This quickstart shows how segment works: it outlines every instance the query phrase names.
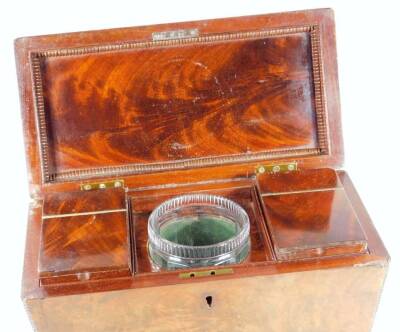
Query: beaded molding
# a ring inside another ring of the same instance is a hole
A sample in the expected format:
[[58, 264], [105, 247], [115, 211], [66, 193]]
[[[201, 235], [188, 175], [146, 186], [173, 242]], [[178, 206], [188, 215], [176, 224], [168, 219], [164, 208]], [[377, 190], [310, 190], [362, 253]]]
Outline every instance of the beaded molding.
[[[325, 154], [329, 154], [329, 144], [327, 132], [325, 98], [324, 94], [323, 73], [319, 25], [306, 25], [304, 26], [245, 32], [220, 34], [181, 39], [145, 41], [71, 48], [40, 51], [31, 53], [31, 66], [33, 78], [33, 88], [39, 143], [42, 177], [44, 183], [59, 181], [77, 180], [101, 176], [106, 176], [136, 174], [172, 170], [185, 169], [191, 167], [201, 167], [235, 163], [267, 160], [274, 158], [299, 157]], [[313, 83], [314, 87], [316, 120], [317, 128], [318, 148], [273, 150], [249, 154], [241, 154], [196, 158], [168, 162], [101, 167], [60, 172], [53, 171], [51, 168], [45, 106], [43, 94], [43, 88], [41, 68], [42, 58], [71, 56], [119, 51], [134, 49], [141, 49], [157, 47], [167, 47], [186, 44], [207, 43], [213, 43], [221, 41], [257, 39], [266, 37], [300, 33], [310, 32]]]

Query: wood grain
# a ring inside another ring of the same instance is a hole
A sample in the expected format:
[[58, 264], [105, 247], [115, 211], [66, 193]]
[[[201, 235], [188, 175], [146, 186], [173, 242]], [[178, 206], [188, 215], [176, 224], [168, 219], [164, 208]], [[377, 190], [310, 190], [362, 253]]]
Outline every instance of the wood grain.
[[[212, 281], [197, 283], [192, 282], [184, 284], [109, 292], [101, 292], [72, 296], [50, 297], [44, 300], [30, 299], [26, 301], [32, 320], [41, 332], [107, 332], [111, 331], [132, 332], [152, 332], [199, 331], [238, 332], [248, 331], [255, 332], [292, 332], [296, 331], [319, 332], [370, 332], [376, 308], [387, 270], [385, 266], [368, 265], [363, 266], [318, 270], [271, 275], [263, 275], [250, 278], [236, 278], [228, 281], [216, 279]], [[212, 296], [213, 302], [211, 308], [207, 305], [206, 296]]]
[[328, 190], [297, 193], [286, 193], [262, 197], [265, 205], [266, 220], [270, 229], [277, 257], [282, 260], [286, 260], [317, 256], [328, 256], [353, 253], [365, 253], [367, 249], [367, 239], [351, 206], [344, 191], [340, 189], [333, 190]]
[[[26, 133], [27, 151], [35, 195], [55, 187], [41, 185], [53, 181], [69, 184], [81, 179], [119, 175], [126, 177], [137, 174], [231, 164], [241, 165], [276, 158], [295, 158], [313, 164], [323, 161], [328, 165], [340, 163], [342, 149], [338, 108], [333, 18], [331, 12], [322, 10], [282, 15], [259, 16], [248, 19], [230, 19], [204, 22], [195, 22], [87, 33], [23, 38], [16, 41], [16, 51]], [[151, 41], [152, 32], [177, 28], [199, 28], [199, 38], [183, 42], [162, 42], [158, 44]]]
[[315, 169], [303, 169], [300, 171], [281, 173], [276, 173], [264, 174], [258, 177], [258, 184], [261, 194], [278, 193], [285, 192], [307, 191], [311, 190], [330, 189], [341, 188], [342, 186], [335, 170], [327, 168], [319, 168]]
[[[214, 279], [207, 278], [181, 279], [178, 271], [153, 273], [142, 275], [138, 274], [122, 278], [112, 278], [66, 283], [40, 286], [40, 276], [37, 268], [39, 259], [40, 239], [42, 221], [41, 216], [41, 208], [42, 204], [38, 201], [38, 206], [32, 206], [29, 218], [23, 282], [23, 291], [22, 295], [23, 299], [48, 298], [75, 294], [76, 295], [97, 292], [106, 292], [114, 290], [123, 290], [152, 287], [163, 285], [164, 286], [186, 283], [191, 284], [207, 282]], [[384, 246], [356, 192], [347, 174], [342, 171], [337, 174], [343, 183], [343, 187], [346, 192], [357, 216], [360, 216], [359, 222], [368, 240], [368, 253], [358, 254], [313, 257], [306, 259], [276, 262], [261, 262], [255, 265], [243, 264], [234, 266], [234, 274], [214, 277], [218, 279], [228, 280], [252, 277], [262, 275], [277, 275], [301, 271], [313, 271], [317, 269], [328, 269], [337, 267], [356, 266], [387, 265], [390, 258]]]
[[[322, 9], [278, 14], [22, 38], [15, 42], [16, 57], [32, 203], [30, 210], [24, 268], [22, 297], [37, 331], [177, 330], [261, 330], [292, 331], [299, 328], [309, 331], [369, 331], [390, 258], [348, 176], [341, 170], [343, 155], [337, 75], [334, 19], [332, 10]], [[150, 272], [146, 262], [144, 220], [156, 202], [181, 192], [217, 192], [238, 201], [249, 212], [252, 223], [253, 250], [247, 262], [232, 266], [233, 274], [183, 279], [178, 274], [190, 270]], [[127, 222], [124, 211], [103, 214], [98, 212], [125, 206], [125, 191], [78, 192], [81, 185], [99, 178], [102, 182], [116, 178], [123, 180], [133, 214], [141, 214], [139, 234]], [[151, 41], [152, 32], [199, 28], [199, 39], [155, 43]], [[256, 176], [255, 168], [261, 164], [297, 161], [299, 171], [288, 174]], [[204, 299], [213, 295], [215, 306], [211, 309]]]
[[197, 43], [172, 47], [159, 47], [117, 52], [108, 52], [69, 57], [64, 56], [42, 57], [40, 65], [47, 125], [49, 171], [56, 174], [75, 170], [134, 164], [146, 164], [222, 155], [252, 154], [269, 151], [282, 152], [289, 149], [311, 154], [319, 151], [314, 103], [310, 33], [304, 33], [244, 41], [240, 40], [208, 44]]
[[106, 189], [108, 190], [80, 191], [66, 192], [50, 193], [45, 195], [43, 206], [43, 217], [62, 215], [65, 214], [72, 214], [105, 211], [126, 209], [125, 192], [123, 189]]
[[55, 217], [43, 220], [39, 261], [38, 267], [42, 284], [46, 284], [99, 279], [125, 276], [129, 276], [131, 263], [129, 236], [126, 213], [122, 212], [101, 214], [79, 215], [68, 217]]

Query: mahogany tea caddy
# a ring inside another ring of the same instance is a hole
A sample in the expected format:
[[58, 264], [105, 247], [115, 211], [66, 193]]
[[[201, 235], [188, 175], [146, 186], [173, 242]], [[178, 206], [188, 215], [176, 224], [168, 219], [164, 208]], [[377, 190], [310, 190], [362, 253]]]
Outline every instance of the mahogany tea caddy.
[[[333, 12], [329, 8], [267, 15], [20, 38], [15, 44], [31, 195], [22, 290], [22, 299], [36, 331], [280, 331], [370, 331], [388, 266], [389, 256], [348, 176], [344, 170]], [[238, 203], [249, 215], [251, 245], [249, 257], [240, 264], [168, 271], [155, 271], [148, 256], [147, 220], [152, 210], [166, 199], [188, 193], [207, 193], [225, 197]]]

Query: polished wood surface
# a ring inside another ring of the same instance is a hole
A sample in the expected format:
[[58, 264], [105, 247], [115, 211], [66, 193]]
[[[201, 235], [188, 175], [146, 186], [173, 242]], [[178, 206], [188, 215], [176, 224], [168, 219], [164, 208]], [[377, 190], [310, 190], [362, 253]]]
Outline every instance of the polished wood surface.
[[[253, 169], [255, 163], [278, 158], [297, 159], [300, 165], [315, 165], [340, 166], [342, 159], [342, 145], [338, 96], [333, 14], [329, 9], [281, 14], [174, 24], [52, 36], [31, 37], [18, 39], [15, 45], [29, 168], [31, 172], [31, 194], [39, 199], [44, 191], [66, 191], [84, 178], [123, 176], [127, 182], [141, 180], [133, 174], [153, 173], [232, 164], [240, 165], [240, 172], [245, 173]], [[197, 27], [200, 37], [192, 40], [152, 42], [152, 32]]]
[[277, 257], [282, 260], [320, 256], [327, 256], [356, 253], [365, 253], [368, 249], [366, 236], [360, 225], [359, 220], [348, 198], [341, 182], [335, 170], [322, 168], [263, 175], [258, 177], [258, 184], [264, 205], [266, 220], [274, 245]]
[[346, 196], [344, 190], [338, 189], [336, 190], [328, 190], [298, 193], [292, 193], [264, 196], [263, 201], [265, 205], [266, 219], [270, 229], [277, 256], [281, 259], [291, 259], [317, 256], [321, 256], [367, 252], [367, 240], [351, 205]]
[[121, 189], [108, 189], [100, 191], [85, 191], [52, 193], [45, 195], [42, 212], [42, 226], [38, 267], [41, 285], [48, 284], [105, 278], [125, 276], [130, 276], [132, 263], [131, 259], [128, 220], [128, 214], [125, 197], [125, 191]]
[[67, 282], [125, 276], [130, 276], [131, 258], [126, 213], [122, 212], [74, 216], [70, 217], [44, 219], [42, 225], [41, 245], [38, 268], [42, 284]]
[[[254, 331], [264, 331], [266, 326], [277, 331], [294, 331], [294, 326], [286, 315], [273, 314], [274, 310], [287, 313], [288, 308], [299, 315], [299, 322], [309, 331], [321, 331], [320, 325], [314, 325], [324, 316], [324, 331], [336, 331], [345, 327], [347, 331], [369, 331], [387, 270], [388, 255], [348, 177], [344, 172], [337, 172], [338, 176], [353, 208], [368, 239], [368, 252], [304, 258], [281, 261], [272, 260], [250, 264], [246, 263], [232, 266], [234, 274], [186, 279], [179, 278], [179, 271], [135, 274], [124, 277], [110, 276], [106, 279], [70, 281], [63, 280], [59, 282], [40, 285], [40, 276], [37, 269], [40, 228], [42, 222], [41, 205], [32, 207], [29, 224], [23, 283], [23, 298], [29, 314], [38, 331], [105, 331], [118, 328], [122, 331], [131, 331], [133, 326], [136, 331], [157, 331], [161, 325], [163, 331], [172, 331], [178, 328], [202, 328], [206, 325], [213, 329], [231, 326], [232, 331], [239, 325], [227, 323], [234, 307], [236, 314], [241, 315], [243, 326], [252, 326]], [[147, 198], [144, 206], [150, 209], [150, 202], [160, 188], [151, 187], [146, 190], [133, 188], [128, 194], [140, 200]], [[204, 183], [169, 187], [171, 194], [204, 186]], [[228, 179], [220, 184], [227, 194], [230, 190], [226, 187], [233, 182]], [[213, 307], [207, 305], [205, 296], [213, 296]], [[255, 183], [257, 178], [245, 180], [234, 180], [242, 185], [248, 181]], [[311, 307], [302, 305], [305, 301], [316, 305]], [[158, 319], [156, 324], [152, 326], [153, 319]], [[210, 186], [215, 188], [217, 184], [213, 182]]]
[[[361, 266], [371, 264], [386, 265], [388, 261], [388, 255], [372, 224], [347, 175], [342, 172], [335, 172], [342, 185], [340, 190], [345, 192], [349, 200], [339, 200], [337, 207], [347, 209], [349, 203], [359, 219], [359, 223], [367, 240], [368, 251], [354, 251], [350, 242], [338, 247], [342, 252], [336, 251], [324, 246], [327, 242], [320, 242], [320, 247], [316, 248], [322, 251], [323, 255], [317, 255], [313, 254], [302, 257], [291, 256], [284, 260], [273, 258], [279, 255], [271, 229], [263, 230], [262, 223], [268, 226], [268, 214], [260, 214], [261, 206], [251, 206], [256, 211], [254, 215], [261, 220], [261, 226], [258, 230], [263, 242], [264, 254], [255, 256], [255, 260], [232, 266], [235, 274], [211, 277], [211, 280], [227, 279], [284, 273], [298, 271], [305, 271], [357, 265]], [[162, 271], [155, 273], [140, 273], [150, 271], [148, 260], [145, 256], [145, 242], [146, 232], [142, 231], [138, 247], [132, 237], [132, 254], [134, 263], [140, 256], [142, 269], [133, 266], [129, 275], [125, 277], [111, 274], [105, 279], [78, 280], [77, 277], [81, 271], [71, 273], [75, 277], [68, 279], [53, 279], [54, 283], [40, 284], [40, 274], [38, 270], [39, 254], [42, 250], [41, 241], [41, 229], [43, 224], [51, 219], [42, 219], [42, 202], [38, 201], [38, 206], [32, 207], [27, 242], [27, 252], [24, 279], [23, 298], [30, 297], [55, 296], [93, 292], [100, 292], [132, 288], [153, 287], [159, 285], [165, 285], [211, 281], [207, 278], [197, 278], [186, 280], [179, 277], [179, 272], [185, 272], [189, 270], [173, 271]], [[132, 210], [137, 209], [137, 214], [142, 216], [142, 221], [146, 219], [144, 215], [163, 199], [183, 193], [204, 191], [215, 192], [239, 201], [245, 206], [250, 199], [249, 185], [254, 187], [262, 179], [258, 176], [246, 179], [223, 179], [219, 181], [194, 183], [175, 184], [144, 188], [137, 188], [133, 187], [127, 192]], [[347, 237], [346, 226], [351, 230], [354, 225], [347, 225], [346, 221], [353, 222], [343, 218], [343, 234]], [[312, 235], [304, 238], [312, 240], [323, 234], [324, 230], [314, 233], [308, 232]], [[292, 173], [297, 175], [302, 176], [302, 171]], [[300, 253], [305, 253], [304, 248], [300, 248]], [[337, 232], [342, 233], [335, 224]], [[62, 222], [57, 229], [62, 229]], [[309, 189], [308, 194], [315, 193]], [[315, 241], [309, 243], [315, 246]], [[357, 240], [357, 231], [354, 239]], [[252, 202], [258, 202], [252, 198]], [[254, 252], [262, 253], [256, 250]]]
[[333, 189], [342, 187], [342, 186], [335, 170], [327, 168], [319, 168], [315, 169], [302, 169], [301, 171], [297, 171], [284, 173], [272, 173], [265, 176], [258, 176], [258, 185], [262, 194], [286, 192], [290, 192], [325, 189]]
[[108, 189], [100, 192], [98, 191], [82, 191], [66, 192], [50, 193], [45, 195], [43, 207], [43, 216], [53, 216], [68, 214], [83, 213], [126, 209], [125, 192], [123, 189]]
[[289, 35], [244, 41], [240, 40], [207, 43], [197, 42], [176, 46], [126, 50], [118, 52], [96, 52], [76, 56], [42, 56], [41, 61], [41, 71], [46, 116], [50, 119], [47, 123], [47, 130], [52, 133], [51, 147], [48, 152], [50, 172], [58, 174], [74, 170], [134, 164], [144, 164], [203, 158], [215, 156], [245, 154], [250, 155], [269, 151], [289, 154], [319, 154], [317, 119], [314, 101], [311, 40], [309, 31]]
[[[278, 331], [293, 331], [297, 327], [288, 318], [292, 312], [299, 316], [306, 331], [337, 331], [346, 327], [348, 331], [368, 331], [387, 269], [389, 256], [349, 178], [340, 168], [343, 162], [333, 11], [322, 9], [308, 11], [59, 35], [21, 38], [15, 44], [32, 202], [29, 215], [22, 297], [36, 329], [40, 331], [70, 331], [149, 330], [173, 331], [179, 328], [201, 330], [218, 322], [227, 329], [242, 330], [232, 317], [242, 316], [247, 326], [257, 331], [270, 327]], [[153, 272], [148, 261], [146, 223], [149, 212], [163, 200], [186, 192], [204, 192], [217, 193], [237, 201], [250, 214], [252, 247], [249, 258], [243, 263], [229, 266], [234, 273], [184, 279], [179, 274], [190, 270]], [[196, 28], [200, 36], [193, 39], [155, 42], [150, 38], [154, 32]], [[296, 162], [299, 170], [280, 174], [257, 173], [258, 165]], [[81, 185], [117, 179], [123, 180], [124, 188], [80, 191]], [[349, 307], [339, 306], [345, 294], [351, 294]], [[207, 305], [206, 296], [213, 296], [215, 307]], [[150, 326], [153, 312], [161, 321]], [[324, 316], [330, 323], [321, 324]], [[349, 315], [356, 320], [349, 324]], [[304, 306], [305, 301], [316, 305]]]
[[[237, 278], [229, 280], [217, 279], [213, 281], [193, 282], [182, 284], [136, 289], [127, 289], [119, 291], [89, 293], [72, 296], [49, 297], [44, 300], [32, 299], [26, 301], [26, 305], [39, 331], [48, 332], [107, 332], [114, 331], [129, 332], [133, 331], [142, 332], [204, 331], [233, 332], [249, 331], [254, 332], [370, 332], [381, 290], [386, 274], [386, 269], [377, 265], [365, 265], [330, 269], [257, 276], [249, 278]], [[206, 300], [208, 296], [212, 296], [212, 303], [210, 307]], [[43, 315], [47, 315], [49, 319], [43, 319]]]
[[41, 284], [46, 284], [125, 276], [131, 275], [131, 259], [128, 220], [128, 214], [125, 203], [125, 194], [123, 190], [108, 190], [101, 193], [97, 192], [79, 192], [52, 194], [46, 196], [43, 206], [42, 225], [38, 268]]

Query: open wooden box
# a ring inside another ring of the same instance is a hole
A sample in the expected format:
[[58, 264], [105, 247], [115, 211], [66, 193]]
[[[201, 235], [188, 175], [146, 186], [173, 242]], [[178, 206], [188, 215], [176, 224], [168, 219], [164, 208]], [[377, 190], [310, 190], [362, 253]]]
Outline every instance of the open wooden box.
[[[21, 38], [15, 44], [32, 202], [29, 214], [22, 297], [35, 329], [39, 331], [191, 331], [369, 331], [387, 270], [389, 257], [347, 174], [342, 170], [343, 156], [337, 76], [333, 11], [322, 9], [307, 11], [57, 35]], [[251, 228], [251, 252], [242, 264], [188, 270], [153, 271], [147, 252], [147, 219], [151, 211], [167, 198], [194, 191], [216, 194], [235, 200], [249, 213]]]

